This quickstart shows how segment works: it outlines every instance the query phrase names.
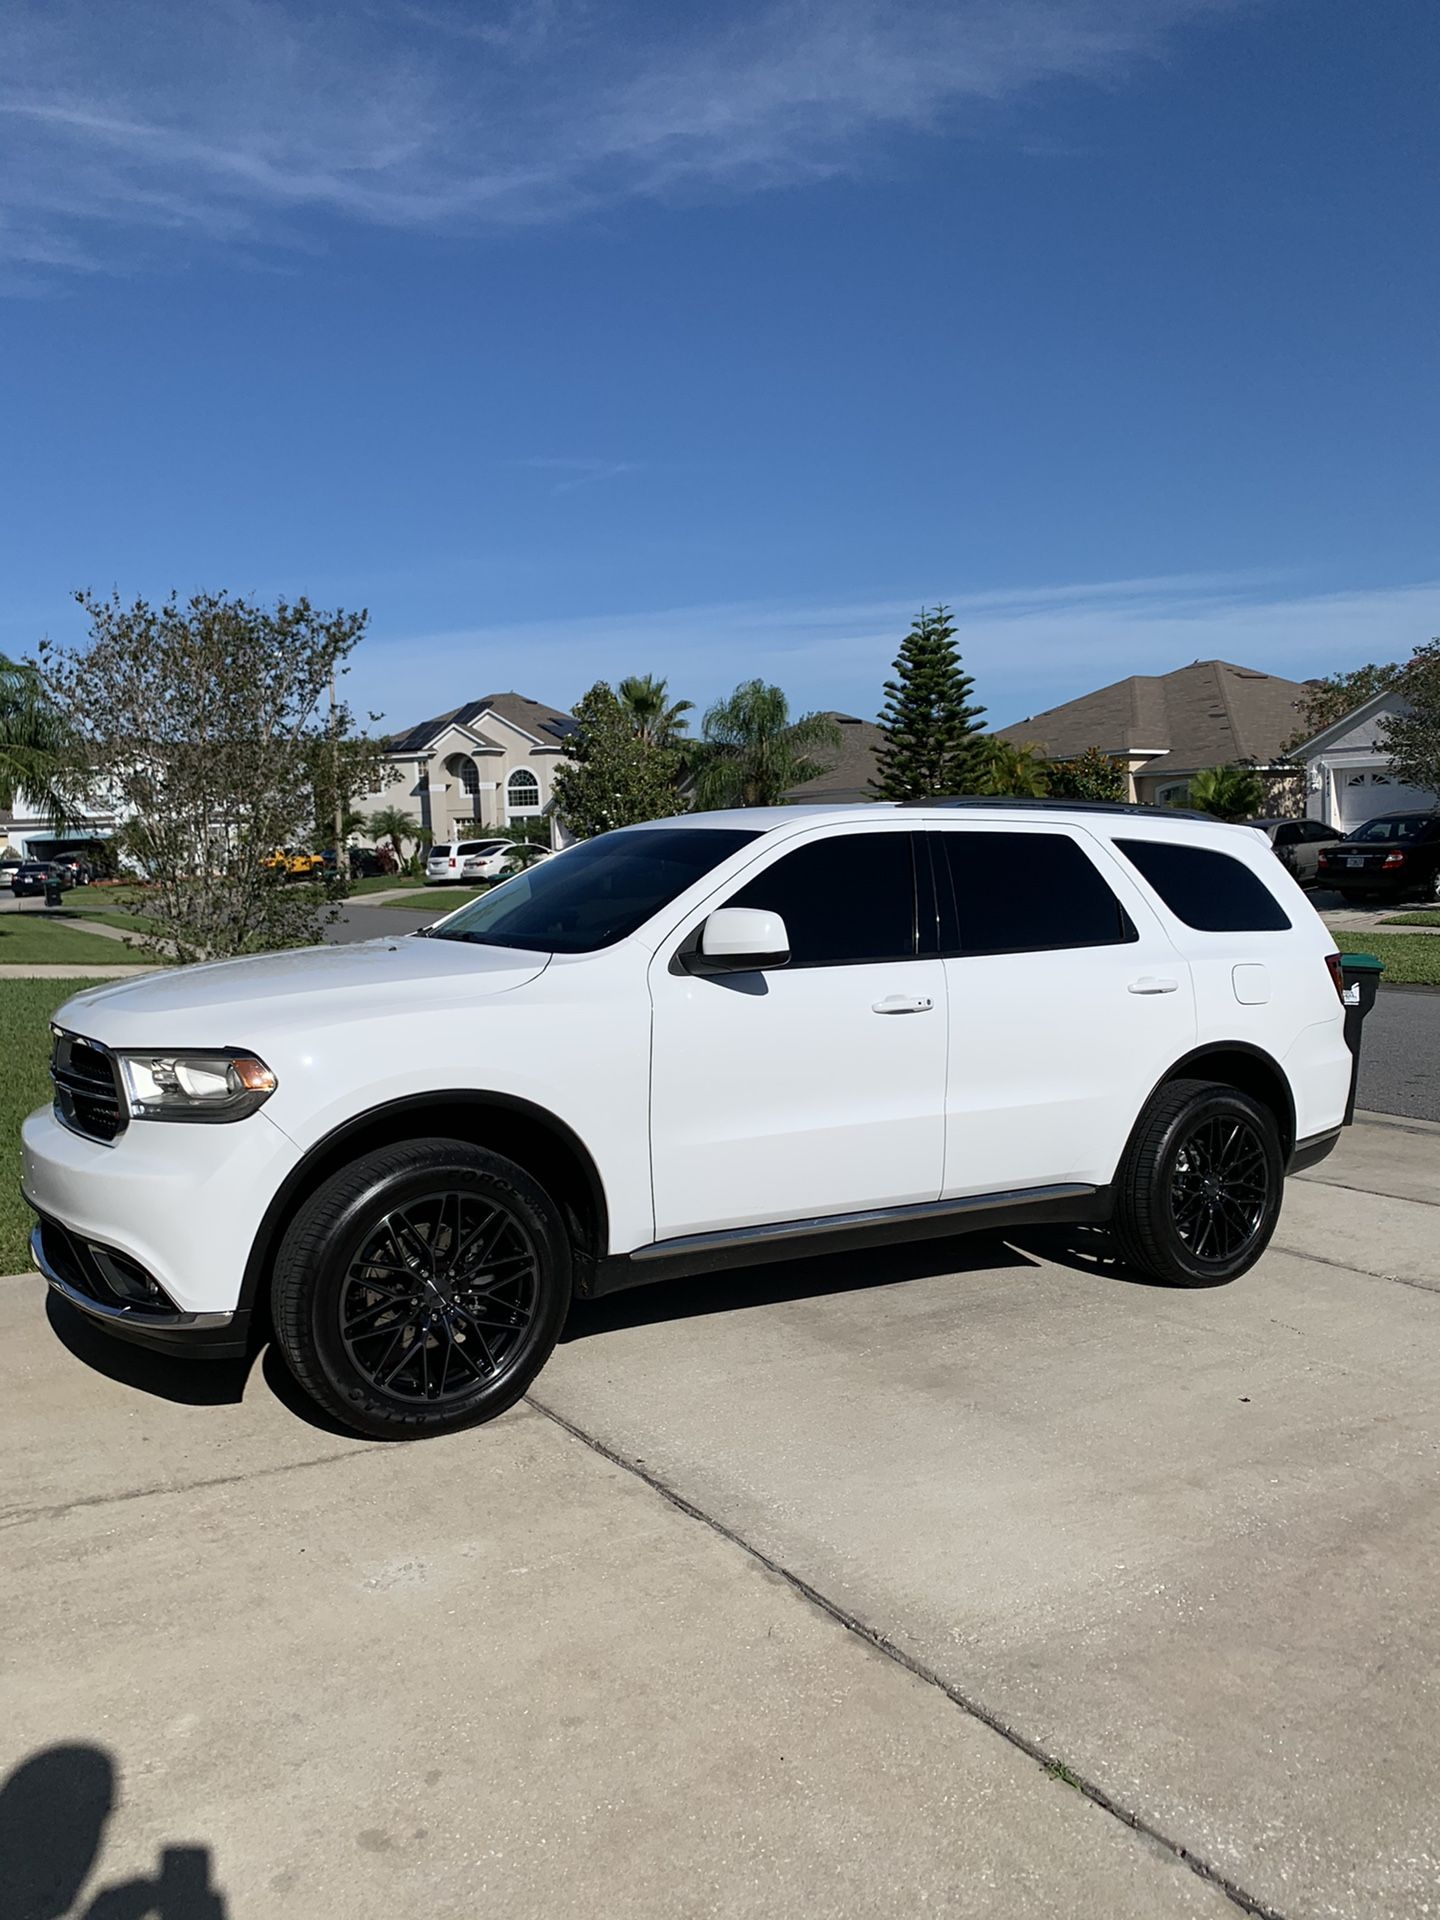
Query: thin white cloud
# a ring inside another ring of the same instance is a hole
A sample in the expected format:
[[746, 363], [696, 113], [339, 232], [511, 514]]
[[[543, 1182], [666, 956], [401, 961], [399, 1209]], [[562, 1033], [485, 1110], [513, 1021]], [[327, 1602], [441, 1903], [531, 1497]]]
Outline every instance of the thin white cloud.
[[114, 265], [163, 260], [179, 241], [262, 237], [283, 245], [306, 213], [400, 227], [457, 229], [551, 220], [626, 198], [745, 192], [874, 165], [887, 133], [972, 131], [984, 111], [1055, 79], [1105, 80], [1165, 51], [1177, 25], [1237, 0], [746, 0], [721, 8], [640, 7], [634, 0], [525, 0], [506, 6], [439, 0], [318, 10], [299, 0], [13, 0], [0, 25], [0, 254], [35, 261], [37, 248], [71, 242], [86, 260], [98, 250]]
[[531, 457], [519, 463], [529, 469], [563, 477], [555, 480], [550, 492], [557, 495], [640, 471], [641, 463], [581, 457]]
[[[1398, 659], [1440, 630], [1440, 582], [1318, 593], [1281, 592], [1252, 574], [1202, 574], [985, 591], [950, 596], [965, 662], [993, 725], [1007, 724], [1130, 673], [1162, 673], [1198, 659], [1217, 658], [1303, 680], [1371, 660]], [[549, 621], [517, 622], [433, 634], [388, 634], [381, 623], [359, 671], [364, 699], [403, 721], [416, 658], [426, 661], [426, 678], [456, 685], [516, 683], [538, 697], [569, 703], [597, 679], [649, 671], [667, 676], [674, 691], [702, 705], [754, 674], [784, 685], [796, 708], [835, 708], [871, 718], [881, 705], [883, 683], [918, 602], [883, 599], [858, 603], [809, 605], [793, 601], [719, 604]]]

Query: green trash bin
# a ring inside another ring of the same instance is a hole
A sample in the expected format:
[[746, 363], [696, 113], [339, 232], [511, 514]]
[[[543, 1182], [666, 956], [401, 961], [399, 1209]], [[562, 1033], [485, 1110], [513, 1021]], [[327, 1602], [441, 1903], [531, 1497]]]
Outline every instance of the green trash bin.
[[1363, 1022], [1374, 1004], [1385, 964], [1375, 956], [1363, 953], [1341, 953], [1340, 959], [1344, 988], [1344, 1036], [1352, 1055], [1352, 1073], [1344, 1120], [1346, 1126], [1353, 1121], [1361, 1050]]

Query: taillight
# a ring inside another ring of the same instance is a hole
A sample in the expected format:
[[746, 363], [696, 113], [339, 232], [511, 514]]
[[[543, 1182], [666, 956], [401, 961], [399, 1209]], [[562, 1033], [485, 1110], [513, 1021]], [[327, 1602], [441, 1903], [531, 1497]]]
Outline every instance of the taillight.
[[1343, 1004], [1345, 987], [1341, 957], [1338, 952], [1332, 952], [1326, 956], [1326, 964], [1337, 993]]
[[1385, 855], [1382, 865], [1385, 868], [1394, 868], [1404, 864], [1405, 854], [1400, 850], [1393, 850]]

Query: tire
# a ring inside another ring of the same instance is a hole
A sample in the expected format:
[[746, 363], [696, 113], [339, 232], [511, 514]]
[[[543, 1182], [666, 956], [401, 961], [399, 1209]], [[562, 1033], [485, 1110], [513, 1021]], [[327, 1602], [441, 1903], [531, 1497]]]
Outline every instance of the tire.
[[1249, 1270], [1264, 1253], [1279, 1217], [1284, 1169], [1280, 1130], [1273, 1112], [1249, 1095], [1225, 1085], [1184, 1078], [1162, 1086], [1140, 1118], [1117, 1175], [1113, 1233], [1124, 1261], [1142, 1273], [1169, 1286], [1202, 1287], [1226, 1284]]
[[549, 1356], [563, 1326], [571, 1295], [571, 1248], [558, 1207], [530, 1174], [497, 1154], [460, 1140], [433, 1138], [402, 1142], [370, 1152], [324, 1181], [298, 1210], [281, 1243], [272, 1281], [273, 1322], [280, 1350], [299, 1385], [319, 1406], [349, 1428], [372, 1437], [417, 1438], [452, 1432], [496, 1417], [522, 1396]]

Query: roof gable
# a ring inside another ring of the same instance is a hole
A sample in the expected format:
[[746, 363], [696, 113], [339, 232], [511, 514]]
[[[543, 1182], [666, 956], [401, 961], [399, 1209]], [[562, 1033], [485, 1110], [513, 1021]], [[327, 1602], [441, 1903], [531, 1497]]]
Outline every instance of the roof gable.
[[449, 726], [466, 729], [492, 749], [498, 744], [476, 728], [486, 715], [494, 716], [542, 750], [560, 751], [576, 724], [571, 714], [511, 691], [482, 697], [390, 735], [383, 743], [390, 752], [403, 754], [429, 752], [438, 738]]
[[[1382, 715], [1399, 715], [1410, 711], [1410, 704], [1396, 687], [1381, 690], [1294, 749], [1295, 757], [1307, 760], [1329, 749], [1344, 745], [1368, 746], [1377, 743], [1375, 724]], [[1353, 734], [1360, 736], [1352, 741], [1347, 737]]]

